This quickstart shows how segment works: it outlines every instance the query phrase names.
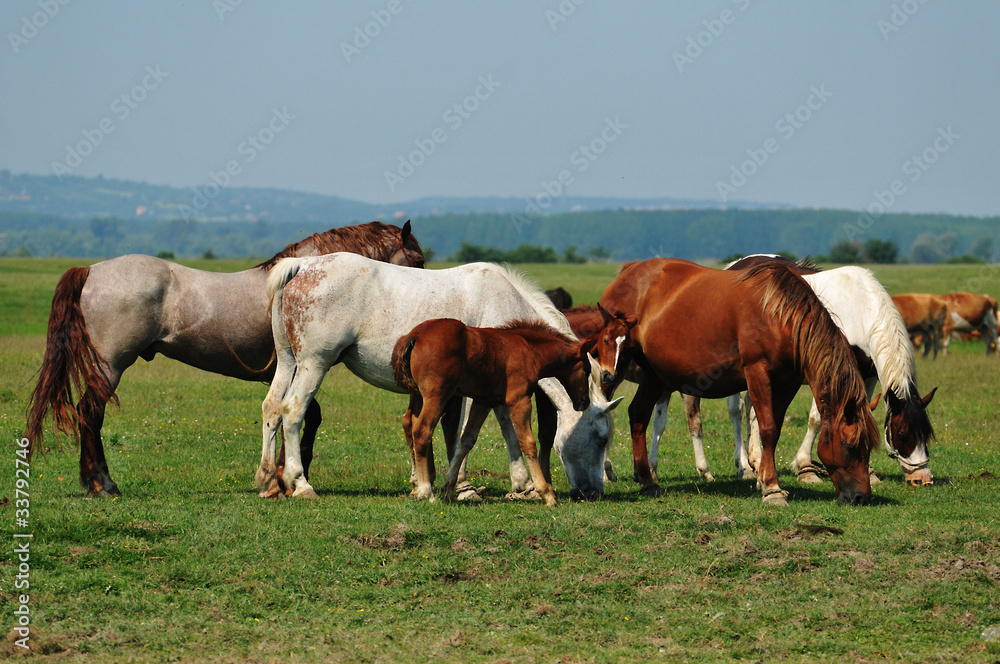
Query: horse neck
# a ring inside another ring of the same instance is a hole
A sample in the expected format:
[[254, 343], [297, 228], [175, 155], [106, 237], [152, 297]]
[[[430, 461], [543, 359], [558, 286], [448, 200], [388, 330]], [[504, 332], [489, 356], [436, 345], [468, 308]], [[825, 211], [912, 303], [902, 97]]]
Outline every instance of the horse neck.
[[571, 359], [576, 357], [576, 354], [570, 355], [570, 350], [565, 341], [557, 338], [537, 338], [525, 339], [530, 349], [530, 353], [536, 364], [537, 378], [560, 377], [565, 373], [568, 366], [572, 364]]

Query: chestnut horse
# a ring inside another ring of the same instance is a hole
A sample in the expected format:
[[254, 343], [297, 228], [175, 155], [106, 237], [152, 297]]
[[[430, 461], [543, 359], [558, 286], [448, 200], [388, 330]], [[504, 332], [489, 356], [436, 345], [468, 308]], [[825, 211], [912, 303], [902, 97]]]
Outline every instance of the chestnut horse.
[[[257, 267], [235, 273], [216, 273], [193, 269], [151, 256], [126, 255], [85, 267], [70, 268], [56, 287], [49, 320], [46, 348], [39, 379], [32, 395], [25, 434], [33, 448], [42, 438], [46, 416], [51, 408], [57, 429], [80, 438], [80, 484], [91, 495], [121, 495], [108, 470], [101, 435], [107, 402], [117, 399], [115, 392], [123, 373], [140, 357], [149, 362], [158, 353], [204, 370], [249, 381], [269, 381], [275, 372], [269, 361], [275, 352], [264, 285], [270, 271], [279, 259], [290, 256], [312, 256], [338, 251], [349, 251], [394, 264], [422, 267], [425, 259], [408, 221], [402, 228], [375, 222], [325, 231], [290, 245]], [[311, 460], [312, 442], [321, 419], [318, 405], [309, 411], [303, 445], [304, 464]], [[74, 408], [74, 391], [81, 398]]]
[[925, 358], [933, 347], [933, 357], [936, 358], [944, 337], [944, 328], [948, 315], [948, 306], [946, 301], [941, 298], [931, 294], [921, 293], [909, 293], [892, 296], [892, 301], [898, 310], [911, 337], [917, 334], [921, 335]]
[[952, 331], [961, 332], [980, 331], [985, 342], [987, 355], [997, 351], [998, 331], [998, 303], [996, 299], [986, 294], [975, 294], [968, 292], [956, 292], [940, 296], [947, 303], [948, 313], [943, 326], [943, 352], [947, 355]]
[[535, 490], [547, 506], [555, 506], [556, 500], [550, 481], [539, 464], [536, 443], [531, 427], [532, 397], [541, 378], [555, 378], [562, 384], [578, 412], [589, 406], [589, 362], [583, 344], [539, 321], [517, 320], [498, 328], [470, 327], [455, 319], [443, 318], [423, 322], [398, 340], [392, 352], [391, 362], [394, 381], [410, 393], [409, 406], [403, 418], [404, 435], [411, 451], [416, 478], [411, 497], [432, 500], [433, 456], [429, 455], [433, 433], [449, 401], [457, 395], [471, 399], [466, 427], [451, 460], [442, 496], [447, 503], [453, 501], [460, 468], [476, 441], [481, 428], [492, 408], [504, 405], [510, 414], [521, 451], [530, 471]]
[[[639, 321], [630, 331], [627, 353], [643, 370], [643, 377], [629, 409], [635, 478], [643, 485], [643, 493], [661, 494], [647, 457], [646, 431], [653, 408], [662, 397], [675, 392], [716, 399], [748, 389], [757, 410], [762, 446], [759, 479], [765, 504], [786, 505], [786, 493], [780, 488], [773, 458], [785, 413], [805, 378], [818, 398], [823, 425], [817, 448], [838, 493], [838, 503], [865, 504], [871, 499], [868, 459], [880, 436], [849, 344], [809, 285], [786, 265], [770, 262], [742, 271], [711, 270], [685, 260], [657, 258], [626, 265], [601, 296], [600, 305], [614, 317]], [[615, 367], [602, 367], [610, 376]]]

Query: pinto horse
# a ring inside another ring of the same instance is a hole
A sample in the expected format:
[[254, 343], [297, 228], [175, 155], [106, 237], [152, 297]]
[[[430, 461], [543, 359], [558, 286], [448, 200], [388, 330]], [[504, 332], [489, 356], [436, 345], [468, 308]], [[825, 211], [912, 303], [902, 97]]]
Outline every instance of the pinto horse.
[[996, 299], [986, 294], [976, 294], [968, 292], [956, 292], [940, 296], [947, 305], [948, 313], [943, 326], [943, 352], [947, 355], [952, 331], [967, 332], [977, 330], [982, 333], [986, 346], [987, 355], [997, 351], [998, 331], [998, 303]]
[[[605, 290], [599, 303], [613, 317], [639, 321], [630, 331], [628, 354], [643, 369], [643, 377], [629, 409], [635, 478], [643, 485], [643, 493], [661, 494], [647, 457], [646, 431], [655, 403], [675, 391], [708, 398], [720, 398], [748, 389], [757, 410], [762, 446], [759, 479], [765, 504], [787, 505], [778, 481], [773, 457], [786, 410], [805, 378], [817, 396], [823, 424], [817, 452], [828, 468], [838, 495], [838, 503], [865, 504], [871, 498], [868, 459], [878, 439], [878, 429], [850, 346], [808, 284], [784, 264], [770, 262], [742, 271], [712, 270], [681, 259], [652, 259], [625, 265], [617, 278]], [[615, 367], [602, 366], [602, 373], [613, 377]]]
[[[330, 367], [341, 362], [358, 377], [383, 390], [406, 393], [393, 376], [391, 357], [397, 340], [422, 322], [437, 318], [453, 318], [475, 327], [495, 327], [521, 319], [543, 322], [573, 339], [568, 323], [542, 292], [515, 273], [490, 263], [475, 263], [445, 270], [423, 271], [383, 264], [351, 254], [340, 253], [316, 258], [286, 259], [277, 264], [267, 281], [277, 362], [274, 379], [263, 403], [262, 456], [257, 476], [262, 498], [279, 495], [274, 457], [278, 425], [285, 433], [286, 459], [282, 480], [295, 497], [316, 495], [303, 473], [299, 450], [299, 431], [304, 413]], [[585, 412], [576, 413], [557, 380], [543, 379], [538, 386], [552, 401], [538, 397], [541, 470], [546, 471], [553, 446], [564, 464], [574, 497], [598, 498], [603, 491], [603, 458], [610, 434], [610, 405], [606, 399], [593, 400]], [[493, 408], [508, 446], [513, 491], [525, 491], [529, 483], [517, 436], [505, 405]], [[450, 458], [454, 458], [461, 418], [445, 415], [441, 423]]]
[[[80, 484], [91, 495], [121, 495], [107, 467], [101, 436], [107, 402], [117, 399], [115, 392], [123, 373], [140, 357], [149, 362], [158, 353], [204, 370], [249, 381], [269, 381], [274, 374], [270, 363], [274, 349], [264, 284], [271, 269], [283, 257], [319, 255], [336, 251], [349, 251], [394, 264], [422, 267], [425, 259], [408, 221], [402, 228], [375, 222], [325, 231], [294, 243], [255, 268], [235, 273], [216, 273], [193, 269], [151, 256], [127, 255], [84, 267], [72, 267], [62, 277], [56, 289], [49, 318], [46, 348], [38, 382], [31, 397], [25, 435], [33, 448], [41, 439], [47, 414], [51, 408], [57, 429], [80, 440]], [[317, 405], [308, 414], [303, 446], [305, 464], [311, 459], [312, 442], [322, 417]], [[79, 395], [80, 403], [73, 407], [74, 390]]]
[[548, 507], [556, 504], [555, 495], [539, 464], [535, 439], [531, 428], [532, 396], [541, 378], [555, 378], [565, 389], [578, 412], [589, 406], [589, 359], [582, 343], [538, 321], [515, 321], [498, 328], [470, 327], [453, 318], [426, 320], [397, 341], [390, 361], [395, 381], [410, 393], [409, 406], [403, 418], [404, 435], [411, 450], [416, 477], [412, 498], [433, 500], [431, 484], [433, 462], [428, 463], [433, 433], [449, 401], [457, 395], [471, 399], [467, 423], [457, 449], [451, 459], [443, 494], [445, 501], [453, 502], [460, 468], [474, 445], [483, 424], [492, 407], [505, 406], [510, 414], [522, 453], [528, 464], [535, 490]]
[[941, 298], [931, 294], [921, 293], [908, 293], [892, 296], [892, 300], [903, 320], [907, 330], [912, 335], [921, 334], [925, 358], [933, 348], [933, 357], [936, 358], [944, 337], [944, 327], [948, 318], [948, 303]]

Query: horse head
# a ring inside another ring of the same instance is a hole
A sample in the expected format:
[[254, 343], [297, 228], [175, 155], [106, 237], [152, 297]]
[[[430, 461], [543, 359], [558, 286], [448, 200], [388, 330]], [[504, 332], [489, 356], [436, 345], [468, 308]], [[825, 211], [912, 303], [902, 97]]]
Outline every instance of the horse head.
[[597, 333], [588, 339], [586, 343], [591, 351], [596, 352], [597, 358], [597, 371], [602, 385], [608, 385], [614, 383], [619, 370], [619, 361], [632, 345], [631, 332], [637, 323], [637, 318], [633, 316], [626, 316], [621, 313], [611, 314], [598, 303], [598, 308], [604, 320], [604, 327]]
[[604, 492], [604, 459], [613, 434], [613, 420], [610, 414], [624, 398], [622, 397], [609, 402], [597, 382], [590, 379], [590, 403], [582, 412], [574, 410], [570, 397], [555, 379], [543, 379], [538, 385], [557, 408], [557, 428], [554, 443], [554, 448], [562, 463], [571, 489], [571, 497], [575, 499], [598, 500]]
[[425, 258], [418, 241], [411, 231], [411, 221], [409, 219], [400, 230], [399, 241], [388, 261], [392, 264], [420, 268], [424, 268]]
[[880, 394], [869, 404], [864, 400], [848, 400], [843, 404], [835, 405], [820, 403], [820, 411], [824, 423], [818, 440], [817, 453], [829, 472], [831, 480], [838, 493], [838, 504], [863, 505], [869, 503], [871, 498], [871, 485], [869, 471], [870, 454], [878, 439], [878, 428], [871, 412], [878, 405]]
[[925, 410], [934, 396], [936, 387], [922, 399], [916, 392], [916, 387], [912, 386], [912, 398], [900, 399], [890, 390], [886, 392], [887, 410], [885, 425], [885, 439], [887, 450], [890, 456], [897, 459], [904, 472], [906, 482], [914, 486], [925, 486], [933, 484], [933, 477], [929, 467], [929, 457], [927, 451], [927, 442], [934, 434]]

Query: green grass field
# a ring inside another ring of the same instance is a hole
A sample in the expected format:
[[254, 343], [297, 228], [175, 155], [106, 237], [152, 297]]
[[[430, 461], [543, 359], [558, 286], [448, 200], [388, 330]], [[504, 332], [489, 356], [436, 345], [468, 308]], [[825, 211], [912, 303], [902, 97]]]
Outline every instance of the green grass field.
[[[708, 458], [717, 480], [706, 484], [696, 473], [680, 400], [675, 398], [660, 461], [661, 499], [641, 498], [630, 480], [611, 484], [600, 503], [572, 503], [561, 467], [554, 473], [558, 508], [502, 499], [509, 487], [506, 451], [495, 424], [490, 421], [469, 461], [475, 480], [487, 488], [482, 503], [415, 503], [407, 498], [409, 467], [399, 422], [407, 399], [366, 386], [340, 367], [331, 371], [318, 397], [325, 412], [310, 478], [321, 499], [261, 501], [251, 485], [260, 450], [260, 402], [267, 388], [203, 373], [163, 358], [131, 368], [121, 382], [121, 409], [110, 409], [103, 433], [112, 474], [124, 495], [117, 499], [83, 499], [77, 484], [78, 451], [70, 441], [46, 438], [50, 451], [32, 459], [30, 479], [30, 590], [13, 590], [19, 563], [10, 534], [0, 552], [3, 641], [0, 658], [16, 657], [16, 595], [30, 593], [32, 656], [63, 662], [99, 658], [110, 661], [343, 662], [543, 662], [693, 661], [1000, 662], [1000, 645], [979, 638], [985, 628], [1000, 624], [1000, 359], [985, 357], [982, 344], [954, 343], [952, 356], [917, 361], [921, 391], [940, 387], [929, 411], [938, 436], [930, 451], [935, 487], [905, 487], [900, 468], [880, 450], [871, 465], [884, 476], [867, 507], [837, 507], [831, 484], [799, 486], [786, 468], [805, 430], [809, 392], [803, 389], [790, 410], [778, 450], [783, 487], [791, 491], [787, 509], [764, 507], [752, 482], [733, 478], [731, 431], [724, 402], [703, 403]], [[15, 444], [23, 431], [26, 402], [42, 357], [49, 300], [68, 259], [0, 259], [0, 427], [7, 440], [0, 478], [0, 511], [6, 524], [15, 524]], [[1000, 291], [1000, 269], [971, 266], [884, 266], [874, 269], [889, 291]], [[611, 265], [525, 266], [542, 287], [566, 287], [578, 303], [593, 302], [617, 271]], [[623, 478], [632, 474], [625, 408], [619, 409], [611, 458]], [[249, 261], [195, 262], [205, 269], [242, 270]]]

